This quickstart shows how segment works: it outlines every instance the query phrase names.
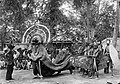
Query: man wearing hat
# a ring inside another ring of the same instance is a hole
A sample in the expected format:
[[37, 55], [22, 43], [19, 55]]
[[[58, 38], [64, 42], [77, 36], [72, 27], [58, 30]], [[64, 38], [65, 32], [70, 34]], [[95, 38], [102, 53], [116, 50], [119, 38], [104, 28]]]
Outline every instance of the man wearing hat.
[[11, 44], [9, 44], [8, 47], [8, 51], [6, 52], [5, 53], [6, 58], [7, 62], [7, 69], [6, 76], [6, 80], [13, 80], [12, 76], [14, 64], [14, 55], [13, 57], [14, 53], [13, 49], [15, 46]]

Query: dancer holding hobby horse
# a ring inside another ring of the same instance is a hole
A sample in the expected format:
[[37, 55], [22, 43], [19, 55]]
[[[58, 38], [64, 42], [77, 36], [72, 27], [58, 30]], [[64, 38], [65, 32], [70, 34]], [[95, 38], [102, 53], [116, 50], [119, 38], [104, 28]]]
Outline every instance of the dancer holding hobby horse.
[[44, 50], [44, 48], [42, 40], [40, 43], [39, 40], [36, 38], [35, 37], [32, 41], [32, 43], [28, 52], [30, 53], [28, 55], [32, 62], [33, 72], [33, 74], [36, 76], [33, 78], [40, 78], [38, 77], [42, 78], [43, 77], [41, 73], [41, 71], [40, 58], [41, 58], [44, 53], [45, 55]]

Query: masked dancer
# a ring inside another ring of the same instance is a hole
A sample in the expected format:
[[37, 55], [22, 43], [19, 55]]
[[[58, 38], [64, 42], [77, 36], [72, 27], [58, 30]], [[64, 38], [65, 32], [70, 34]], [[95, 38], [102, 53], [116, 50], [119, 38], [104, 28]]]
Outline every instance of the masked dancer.
[[45, 48], [44, 48], [42, 40], [40, 43], [39, 40], [36, 38], [33, 39], [29, 52], [30, 50], [30, 54], [28, 54], [28, 55], [32, 62], [33, 72], [33, 73], [35, 77], [33, 78], [42, 78], [41, 70], [40, 59], [41, 57], [47, 53], [46, 51], [45, 53]]

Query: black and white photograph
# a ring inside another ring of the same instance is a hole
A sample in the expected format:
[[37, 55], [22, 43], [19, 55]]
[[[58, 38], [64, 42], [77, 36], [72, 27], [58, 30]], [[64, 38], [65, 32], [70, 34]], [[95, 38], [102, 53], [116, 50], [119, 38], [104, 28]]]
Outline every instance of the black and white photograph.
[[120, 84], [120, 0], [0, 0], [0, 84]]

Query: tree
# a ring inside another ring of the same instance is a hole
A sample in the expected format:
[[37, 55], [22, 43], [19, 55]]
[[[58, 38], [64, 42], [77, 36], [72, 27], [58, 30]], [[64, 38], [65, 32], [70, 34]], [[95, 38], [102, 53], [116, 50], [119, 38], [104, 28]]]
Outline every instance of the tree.
[[117, 15], [116, 20], [115, 24], [116, 22], [113, 35], [113, 44], [116, 48], [118, 34], [119, 32], [119, 17], [120, 5], [120, 1], [118, 0], [117, 1], [117, 5], [116, 9]]
[[96, 28], [96, 33], [99, 37], [97, 38], [100, 40], [104, 40], [105, 38], [112, 37], [113, 36], [113, 32], [115, 24], [115, 21], [116, 13], [114, 9], [114, 5], [110, 5], [107, 3], [105, 4], [104, 5], [104, 9], [100, 9], [104, 11], [101, 11], [100, 15], [99, 13], [100, 19], [100, 25], [99, 23], [97, 30]]
[[[86, 28], [87, 32], [88, 43], [90, 40], [90, 32], [94, 32], [97, 22], [98, 18], [97, 14], [100, 13], [97, 11], [99, 11], [97, 6], [94, 4], [95, 0], [74, 0], [73, 2], [76, 7], [76, 8], [79, 12], [80, 10], [81, 18], [80, 20], [82, 21], [80, 21], [85, 28]], [[93, 34], [92, 37], [94, 36]]]
[[67, 22], [67, 19], [62, 13], [59, 9], [59, 8], [61, 4], [61, 1], [63, 0], [50, 0], [49, 4], [48, 2], [47, 11], [49, 11], [45, 14], [44, 18], [45, 16], [44, 20], [41, 20], [49, 24], [51, 28], [53, 28], [58, 25], [61, 24], [63, 24]]
[[[2, 34], [1, 32], [1, 34], [5, 36], [3, 37], [7, 37], [10, 35], [6, 36], [8, 35], [6, 34], [10, 32], [6, 32], [10, 29], [8, 28], [14, 28], [14, 30], [20, 30], [20, 32], [22, 32], [21, 30], [23, 29], [22, 26], [23, 25], [25, 20], [29, 20], [27, 19], [33, 14], [34, 0], [2, 0], [0, 6], [0, 21], [1, 25], [0, 23], [2, 29], [1, 30], [2, 33], [4, 31], [6, 33]], [[1, 40], [2, 44], [2, 47], [6, 41], [6, 38], [2, 38]], [[24, 3], [25, 5], [27, 6], [23, 7]], [[22, 37], [22, 33], [20, 33], [21, 35]]]
[[68, 31], [70, 27], [70, 23], [71, 23], [65, 15], [63, 15], [63, 12], [58, 8], [63, 4], [62, 0], [49, 0], [49, 2], [47, 3], [45, 8], [46, 12], [45, 12], [43, 17], [38, 19], [40, 20], [40, 22], [48, 24], [50, 27], [50, 31], [52, 31], [51, 34], [52, 37], [56, 36], [56, 31], [58, 30], [54, 29], [58, 26], [60, 26], [59, 30], [62, 32], [66, 31], [67, 32]]
[[82, 26], [86, 28], [87, 32], [88, 41], [90, 41], [90, 39], [88, 39], [94, 37], [94, 35], [97, 35], [99, 41], [100, 39], [101, 41], [107, 37], [111, 37], [113, 32], [114, 24], [115, 20], [115, 16], [116, 14], [114, 8], [113, 10], [113, 5], [110, 5], [106, 2], [104, 5], [102, 4], [103, 5], [101, 9], [99, 8], [101, 7], [100, 0], [98, 0], [98, 3], [95, 2], [95, 0], [74, 0], [74, 5], [75, 5], [77, 10], [80, 11], [81, 16], [80, 18], [80, 22]]

